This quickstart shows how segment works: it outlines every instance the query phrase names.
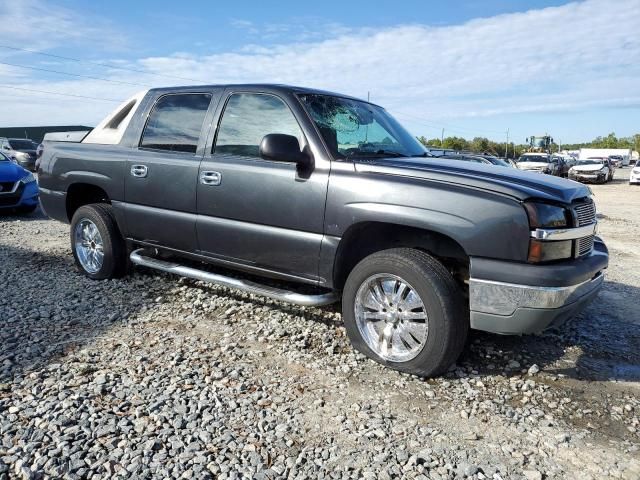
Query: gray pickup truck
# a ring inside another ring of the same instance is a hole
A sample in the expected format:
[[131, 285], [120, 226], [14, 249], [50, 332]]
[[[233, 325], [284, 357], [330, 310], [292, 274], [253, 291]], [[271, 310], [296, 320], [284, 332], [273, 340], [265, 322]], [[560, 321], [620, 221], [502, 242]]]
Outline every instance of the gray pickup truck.
[[[50, 217], [71, 224], [71, 247], [79, 270], [92, 279], [107, 279], [125, 275], [129, 262], [301, 305], [319, 306], [342, 300], [343, 321], [353, 346], [369, 357], [392, 368], [423, 376], [441, 375], [462, 352], [469, 328], [504, 334], [534, 333], [575, 314], [598, 293], [608, 261], [608, 250], [596, 234], [596, 209], [588, 188], [576, 182], [510, 169], [434, 158], [381, 107], [347, 96], [304, 88], [275, 85], [216, 85], [148, 90], [123, 103], [80, 142], [46, 142], [38, 171], [42, 206]], [[243, 275], [228, 274], [230, 270], [244, 271]]]

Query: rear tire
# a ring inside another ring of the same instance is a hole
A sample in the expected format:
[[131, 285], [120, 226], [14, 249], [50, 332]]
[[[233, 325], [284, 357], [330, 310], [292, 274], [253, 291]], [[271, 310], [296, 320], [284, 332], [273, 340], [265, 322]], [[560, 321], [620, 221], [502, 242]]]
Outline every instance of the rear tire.
[[451, 275], [441, 263], [426, 253], [415, 249], [401, 248], [377, 252], [363, 259], [351, 272], [346, 282], [343, 293], [343, 318], [347, 333], [355, 349], [377, 362], [394, 369], [424, 377], [436, 376], [445, 372], [458, 358], [464, 347], [469, 327], [469, 320], [462, 293]]
[[80, 207], [73, 215], [70, 234], [71, 246], [76, 265], [79, 271], [88, 277], [95, 280], [117, 278], [121, 277], [126, 273], [127, 265], [126, 246], [112, 211], [112, 206], [108, 204], [91, 204]]

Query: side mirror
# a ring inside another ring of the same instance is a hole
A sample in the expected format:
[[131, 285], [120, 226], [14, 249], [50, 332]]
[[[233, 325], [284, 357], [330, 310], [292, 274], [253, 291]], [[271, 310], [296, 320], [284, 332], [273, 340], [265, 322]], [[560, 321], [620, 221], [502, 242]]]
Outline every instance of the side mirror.
[[262, 140], [259, 149], [259, 153], [262, 159], [268, 160], [295, 163], [302, 167], [308, 166], [311, 162], [311, 158], [309, 154], [300, 150], [300, 145], [297, 138], [294, 136], [283, 134], [267, 134]]

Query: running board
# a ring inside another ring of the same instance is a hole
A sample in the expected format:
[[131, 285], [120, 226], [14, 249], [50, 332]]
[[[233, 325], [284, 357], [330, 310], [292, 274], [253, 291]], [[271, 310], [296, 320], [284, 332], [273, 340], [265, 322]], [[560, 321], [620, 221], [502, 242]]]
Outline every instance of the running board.
[[216, 284], [281, 301], [303, 306], [321, 306], [333, 303], [338, 300], [338, 295], [334, 292], [315, 295], [306, 295], [272, 287], [245, 280], [225, 276], [151, 257], [144, 255], [146, 249], [142, 248], [131, 252], [130, 260], [135, 264], [190, 278]]

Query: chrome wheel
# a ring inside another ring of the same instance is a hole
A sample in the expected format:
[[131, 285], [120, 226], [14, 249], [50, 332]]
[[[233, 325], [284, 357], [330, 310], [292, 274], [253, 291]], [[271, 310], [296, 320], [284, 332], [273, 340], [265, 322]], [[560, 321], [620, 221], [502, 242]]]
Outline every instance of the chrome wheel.
[[395, 362], [405, 362], [413, 359], [423, 350], [428, 334], [428, 318], [424, 304], [422, 300], [414, 288], [400, 277], [389, 274], [376, 274], [366, 279], [358, 289], [355, 299], [355, 317], [358, 330], [369, 348], [382, 359]]
[[101, 268], [103, 264], [104, 252], [103, 240], [97, 227], [91, 220], [84, 218], [77, 223], [74, 233], [74, 239], [76, 254], [79, 262], [85, 271], [91, 274], [97, 273]]

